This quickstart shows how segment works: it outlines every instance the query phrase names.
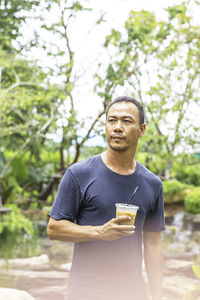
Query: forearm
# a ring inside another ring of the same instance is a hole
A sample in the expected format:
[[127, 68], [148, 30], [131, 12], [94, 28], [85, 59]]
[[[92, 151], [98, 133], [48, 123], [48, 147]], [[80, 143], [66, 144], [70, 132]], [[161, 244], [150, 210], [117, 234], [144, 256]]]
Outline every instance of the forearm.
[[71, 222], [67, 220], [60, 220], [58, 221], [52, 218], [50, 218], [47, 229], [47, 233], [50, 239], [55, 240], [65, 241], [77, 243], [75, 242], [81, 242], [99, 240], [111, 241], [119, 238], [125, 236], [131, 236], [134, 232], [133, 226], [125, 225], [120, 225], [120, 222], [130, 220], [130, 217], [126, 216], [121, 216], [112, 219], [104, 224], [99, 226], [81, 225], [76, 224]]
[[52, 218], [50, 218], [47, 229], [47, 233], [50, 239], [71, 242], [82, 242], [96, 240], [100, 238], [99, 226], [84, 226], [78, 225], [67, 220], [63, 220], [57, 221]]
[[156, 240], [152, 239], [152, 241], [146, 240], [146, 243], [144, 240], [144, 251], [145, 267], [146, 269], [149, 282], [152, 296], [152, 300], [161, 300], [162, 298], [162, 279], [163, 261], [162, 248], [161, 241], [158, 237]]

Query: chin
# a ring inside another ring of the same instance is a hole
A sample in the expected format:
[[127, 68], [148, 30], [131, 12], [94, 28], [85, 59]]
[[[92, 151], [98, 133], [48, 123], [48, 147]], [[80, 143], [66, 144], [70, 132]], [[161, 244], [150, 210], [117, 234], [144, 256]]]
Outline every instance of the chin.
[[109, 145], [112, 150], [118, 152], [125, 152], [128, 148], [124, 146], [116, 145]]

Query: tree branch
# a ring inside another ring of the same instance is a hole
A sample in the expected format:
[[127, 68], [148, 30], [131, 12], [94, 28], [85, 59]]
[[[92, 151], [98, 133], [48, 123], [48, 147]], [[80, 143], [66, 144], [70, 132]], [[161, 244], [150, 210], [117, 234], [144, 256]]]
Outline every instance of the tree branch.
[[[171, 143], [172, 147], [173, 152], [174, 150], [178, 140], [177, 137], [178, 132], [182, 121], [186, 111], [189, 105], [189, 99], [186, 99], [187, 95], [187, 92], [190, 84], [191, 86], [194, 80], [194, 78], [192, 78], [192, 79], [188, 81], [186, 86], [185, 89], [185, 90], [182, 95], [183, 95], [183, 100], [181, 101], [182, 107], [182, 108], [179, 112], [178, 118], [176, 124], [174, 138], [174, 140], [172, 144]], [[187, 104], [185, 108], [183, 110], [183, 105], [186, 104]]]
[[81, 142], [79, 144], [77, 141], [76, 146], [76, 154], [74, 159], [72, 163], [72, 164], [76, 162], [77, 162], [78, 158], [80, 154], [80, 149], [82, 145], [83, 145], [85, 141], [89, 139], [91, 132], [94, 128], [95, 125], [101, 117], [105, 112], [105, 110], [101, 111], [91, 125], [86, 135], [84, 136], [86, 137], [83, 137]]
[[6, 90], [5, 91], [6, 93], [11, 92], [9, 91], [17, 87], [22, 86], [37, 86], [41, 88], [45, 88], [43, 86], [38, 84], [39, 83], [29, 82], [16, 82], [16, 83], [12, 85]]

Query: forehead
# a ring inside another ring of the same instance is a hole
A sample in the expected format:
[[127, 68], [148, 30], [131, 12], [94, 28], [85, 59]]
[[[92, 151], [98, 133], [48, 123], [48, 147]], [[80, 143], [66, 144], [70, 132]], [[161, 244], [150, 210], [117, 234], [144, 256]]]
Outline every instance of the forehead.
[[134, 103], [128, 102], [118, 102], [114, 104], [113, 104], [108, 111], [107, 116], [108, 117], [113, 116], [120, 117], [129, 116], [135, 119], [138, 119], [139, 117], [139, 112], [137, 107]]

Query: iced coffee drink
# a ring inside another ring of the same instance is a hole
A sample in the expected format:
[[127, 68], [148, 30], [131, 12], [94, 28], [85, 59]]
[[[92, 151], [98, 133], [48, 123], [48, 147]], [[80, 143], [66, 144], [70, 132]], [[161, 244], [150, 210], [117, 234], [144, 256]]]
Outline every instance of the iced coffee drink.
[[116, 217], [121, 216], [127, 216], [131, 217], [131, 219], [120, 222], [121, 225], [134, 225], [135, 220], [137, 212], [137, 211], [139, 208], [138, 206], [132, 205], [129, 204], [129, 205], [122, 203], [117, 203], [115, 204], [116, 208]]

